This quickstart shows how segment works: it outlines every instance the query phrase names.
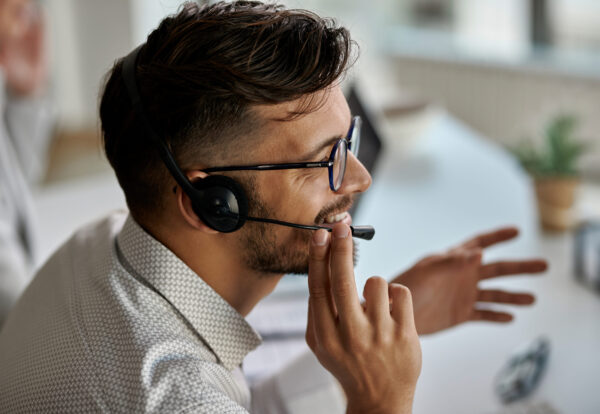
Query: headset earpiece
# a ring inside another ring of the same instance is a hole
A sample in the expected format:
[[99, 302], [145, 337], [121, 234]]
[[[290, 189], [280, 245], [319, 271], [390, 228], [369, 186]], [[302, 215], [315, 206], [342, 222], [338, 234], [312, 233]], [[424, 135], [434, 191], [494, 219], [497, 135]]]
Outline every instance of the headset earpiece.
[[195, 190], [194, 194], [188, 194], [191, 198], [193, 210], [203, 222], [211, 228], [220, 232], [232, 232], [242, 227], [246, 221], [248, 214], [248, 204], [246, 195], [242, 187], [232, 178], [221, 175], [210, 175], [204, 178], [196, 180], [192, 184]]

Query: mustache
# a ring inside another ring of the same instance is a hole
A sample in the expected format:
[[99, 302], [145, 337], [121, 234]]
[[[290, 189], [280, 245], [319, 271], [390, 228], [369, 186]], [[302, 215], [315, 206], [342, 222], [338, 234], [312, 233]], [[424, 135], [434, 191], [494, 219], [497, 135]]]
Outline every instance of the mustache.
[[352, 206], [354, 202], [354, 195], [346, 195], [334, 203], [324, 207], [318, 214], [315, 219], [315, 224], [322, 224], [328, 216], [335, 212], [344, 211], [348, 210]]

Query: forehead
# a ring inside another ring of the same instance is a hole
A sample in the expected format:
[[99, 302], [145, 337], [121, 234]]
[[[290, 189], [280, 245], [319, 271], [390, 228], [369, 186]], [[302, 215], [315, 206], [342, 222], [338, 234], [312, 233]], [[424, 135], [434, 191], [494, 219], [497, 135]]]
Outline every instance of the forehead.
[[299, 100], [273, 105], [261, 105], [254, 108], [256, 112], [263, 122], [260, 143], [257, 147], [257, 152], [264, 156], [268, 156], [276, 162], [297, 161], [298, 156], [308, 153], [320, 144], [337, 136], [345, 136], [350, 126], [351, 116], [347, 102], [340, 88], [336, 86], [327, 90], [318, 92], [314, 96], [314, 102], [322, 103], [316, 110], [290, 120], [282, 120], [292, 112], [297, 111], [304, 101]]

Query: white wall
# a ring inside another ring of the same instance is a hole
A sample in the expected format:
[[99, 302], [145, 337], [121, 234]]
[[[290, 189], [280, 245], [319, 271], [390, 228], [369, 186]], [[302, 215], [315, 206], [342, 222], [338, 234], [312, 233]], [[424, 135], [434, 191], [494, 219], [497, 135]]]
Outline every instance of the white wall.
[[97, 124], [97, 102], [99, 90], [104, 76], [117, 58], [123, 56], [135, 46], [143, 41], [149, 33], [165, 15], [176, 11], [183, 0], [48, 0], [44, 2], [49, 18], [49, 32], [51, 40], [51, 48], [53, 91], [57, 106], [59, 127], [66, 129], [90, 128]]
[[592, 145], [582, 161], [582, 166], [588, 176], [600, 177], [600, 77], [577, 76], [550, 70], [538, 70], [453, 60], [431, 59], [405, 56], [390, 58], [386, 80], [379, 80], [379, 85], [386, 81], [389, 87], [388, 96], [395, 90], [399, 97], [408, 95], [441, 103], [453, 114], [467, 123], [486, 136], [504, 145], [514, 145], [525, 136], [539, 140], [542, 129], [552, 117], [562, 113], [574, 114], [580, 121], [578, 135]]

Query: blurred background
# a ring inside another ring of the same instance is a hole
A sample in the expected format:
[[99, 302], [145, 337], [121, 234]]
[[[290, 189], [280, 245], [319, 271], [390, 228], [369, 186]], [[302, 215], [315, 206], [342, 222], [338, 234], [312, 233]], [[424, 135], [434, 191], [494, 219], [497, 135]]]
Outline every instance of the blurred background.
[[[593, 0], [377, 0], [371, 1], [308, 0], [286, 2], [289, 6], [307, 8], [327, 16], [333, 16], [351, 29], [361, 48], [361, 56], [355, 72], [381, 88], [377, 89], [377, 103], [391, 104], [409, 101], [413, 103], [433, 102], [442, 105], [457, 117], [502, 145], [513, 145], [527, 135], [539, 140], [541, 130], [556, 114], [569, 113], [578, 117], [580, 137], [591, 141], [598, 138], [600, 127], [597, 105], [600, 100], [599, 78], [600, 58], [600, 3]], [[42, 3], [48, 13], [52, 57], [53, 95], [57, 110], [57, 135], [95, 135], [97, 120], [97, 96], [102, 77], [116, 59], [141, 42], [166, 14], [176, 11], [181, 0], [107, 0], [100, 2], [89, 0], [47, 0]], [[581, 166], [586, 177], [600, 177], [600, 147], [596, 145], [585, 155]], [[49, 180], [70, 174], [64, 165], [65, 171], [52, 171]]]
[[[424, 365], [415, 403], [415, 413], [497, 413], [501, 412], [600, 413], [600, 399], [595, 388], [600, 368], [600, 238], [599, 234], [600, 206], [600, 1], [592, 0], [288, 0], [286, 6], [305, 8], [333, 17], [349, 28], [360, 47], [360, 59], [345, 82], [356, 86], [385, 148], [373, 173], [374, 183], [355, 217], [378, 228], [378, 240], [361, 247], [361, 263], [356, 271], [359, 285], [372, 273], [389, 277], [426, 254], [446, 248], [475, 233], [509, 223], [521, 227], [520, 240], [487, 253], [485, 258], [542, 256], [549, 259], [551, 270], [544, 279], [512, 278], [509, 287], [529, 289], [539, 295], [536, 308], [518, 313], [516, 322], [505, 328], [470, 325], [423, 339]], [[51, 78], [48, 96], [56, 120], [42, 175], [32, 185], [39, 222], [41, 251], [43, 260], [81, 224], [126, 205], [102, 151], [97, 114], [98, 95], [104, 75], [116, 59], [140, 44], [164, 16], [177, 10], [182, 0], [39, 0], [46, 15]], [[552, 356], [539, 385], [517, 405], [504, 406], [493, 390], [498, 373], [513, 352], [541, 335], [550, 340]]]

